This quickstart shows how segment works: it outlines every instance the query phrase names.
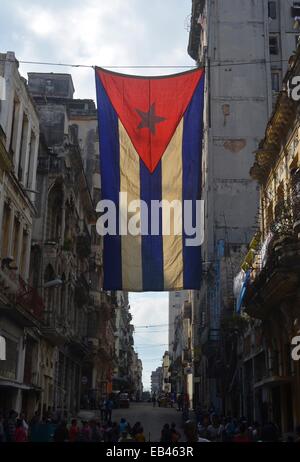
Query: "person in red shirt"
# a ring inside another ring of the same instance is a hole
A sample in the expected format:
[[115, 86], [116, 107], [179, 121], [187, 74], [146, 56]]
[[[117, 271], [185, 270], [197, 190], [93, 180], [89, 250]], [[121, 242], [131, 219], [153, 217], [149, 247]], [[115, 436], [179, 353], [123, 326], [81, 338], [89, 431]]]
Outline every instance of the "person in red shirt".
[[72, 442], [76, 442], [78, 438], [79, 430], [79, 428], [77, 424], [77, 420], [75, 419], [74, 418], [71, 422], [71, 426], [69, 432], [69, 441]]
[[27, 442], [27, 433], [24, 427], [23, 428], [23, 423], [21, 419], [18, 419], [16, 424], [15, 437], [15, 442]]
[[247, 443], [251, 442], [251, 440], [248, 434], [246, 425], [242, 423], [239, 427], [239, 433], [233, 437], [233, 442], [242, 443]]

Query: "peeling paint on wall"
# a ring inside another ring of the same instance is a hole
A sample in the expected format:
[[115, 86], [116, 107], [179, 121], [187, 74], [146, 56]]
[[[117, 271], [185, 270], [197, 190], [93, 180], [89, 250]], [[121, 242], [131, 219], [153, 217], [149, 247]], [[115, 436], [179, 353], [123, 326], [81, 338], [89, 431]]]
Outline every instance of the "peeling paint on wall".
[[231, 151], [232, 152], [237, 153], [241, 151], [246, 145], [247, 144], [245, 139], [232, 139], [224, 142], [224, 148]]

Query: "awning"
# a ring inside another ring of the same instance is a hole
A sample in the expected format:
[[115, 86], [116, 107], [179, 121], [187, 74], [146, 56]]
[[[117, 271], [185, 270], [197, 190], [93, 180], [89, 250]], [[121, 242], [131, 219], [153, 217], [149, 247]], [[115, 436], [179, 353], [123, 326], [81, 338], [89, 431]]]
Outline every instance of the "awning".
[[25, 390], [31, 391], [29, 390], [36, 391], [42, 391], [42, 388], [37, 386], [24, 384], [25, 383], [15, 382], [16, 381], [1, 379], [0, 377], [0, 387], [7, 388], [15, 388]]

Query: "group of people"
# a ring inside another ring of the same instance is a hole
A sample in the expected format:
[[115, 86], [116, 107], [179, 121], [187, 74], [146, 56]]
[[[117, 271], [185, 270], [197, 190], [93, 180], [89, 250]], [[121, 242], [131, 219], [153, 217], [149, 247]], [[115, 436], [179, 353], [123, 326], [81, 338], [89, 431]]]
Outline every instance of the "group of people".
[[140, 422], [136, 422], [132, 428], [125, 418], [121, 418], [120, 422], [110, 422], [112, 421], [102, 422], [94, 420], [88, 421], [83, 421], [81, 427], [78, 424], [77, 420], [73, 419], [69, 428], [68, 427], [65, 422], [61, 422], [54, 432], [53, 441], [58, 442], [106, 442], [110, 443], [123, 442], [144, 442], [146, 441], [143, 428]]
[[15, 411], [11, 410], [8, 415], [4, 416], [1, 412], [0, 415], [0, 442], [24, 442], [28, 441], [29, 429], [30, 427], [28, 423], [24, 413], [19, 414]]
[[[224, 417], [219, 417], [216, 413], [208, 414], [204, 414], [198, 415], [197, 434], [198, 440], [202, 441], [223, 442], [245, 443], [258, 442], [278, 442], [283, 440], [280, 437], [280, 431], [276, 424], [269, 422], [261, 426], [257, 421], [251, 424], [243, 417], [237, 419], [230, 416]], [[287, 442], [300, 442], [300, 426], [296, 428], [295, 437], [288, 437]]]
[[140, 422], [136, 422], [132, 427], [123, 417], [119, 422], [112, 422], [110, 418], [112, 407], [109, 399], [103, 404], [104, 412], [101, 420], [91, 419], [90, 421], [84, 420], [72, 419], [69, 425], [66, 419], [62, 419], [56, 420], [47, 414], [41, 419], [37, 411], [29, 422], [23, 413], [19, 414], [12, 409], [7, 416], [0, 414], [0, 442], [58, 442], [125, 442], [129, 441], [134, 442], [146, 442], [143, 428]]
[[154, 393], [151, 398], [153, 406], [154, 407], [155, 407], [157, 403], [158, 407], [174, 407], [176, 404], [177, 406], [178, 411], [183, 411], [185, 407], [189, 407], [189, 403], [190, 403], [188, 395], [183, 393], [179, 394], [173, 393], [174, 392], [170, 393], [164, 392], [166, 393], [161, 393], [158, 395]]

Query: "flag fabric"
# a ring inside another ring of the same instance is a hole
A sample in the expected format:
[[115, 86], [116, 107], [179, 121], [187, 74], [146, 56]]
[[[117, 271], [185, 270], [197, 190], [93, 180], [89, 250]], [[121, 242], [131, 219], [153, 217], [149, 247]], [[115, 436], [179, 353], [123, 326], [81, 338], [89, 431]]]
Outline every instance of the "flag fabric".
[[[142, 200], [149, 206], [146, 217], [141, 213], [140, 220], [151, 224], [151, 201], [191, 200], [194, 216], [196, 209], [196, 201], [201, 198], [201, 158], [203, 127], [204, 81], [204, 69], [197, 69], [169, 76], [149, 77], [140, 77], [121, 74], [96, 68], [96, 81], [99, 133], [101, 182], [102, 200], [111, 200], [116, 206], [117, 231], [120, 229], [120, 211], [124, 204], [120, 204], [120, 192], [126, 192], [128, 202]], [[201, 246], [188, 246], [186, 242], [186, 232], [182, 222], [182, 234], [165, 235], [162, 231], [163, 227], [163, 212], [158, 232], [138, 235], [122, 234], [104, 235], [103, 261], [105, 290], [147, 291], [163, 291], [200, 288], [201, 280]]]

